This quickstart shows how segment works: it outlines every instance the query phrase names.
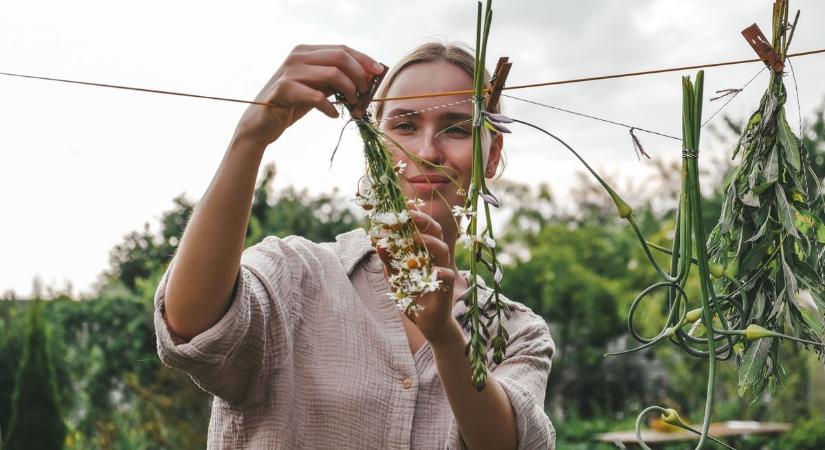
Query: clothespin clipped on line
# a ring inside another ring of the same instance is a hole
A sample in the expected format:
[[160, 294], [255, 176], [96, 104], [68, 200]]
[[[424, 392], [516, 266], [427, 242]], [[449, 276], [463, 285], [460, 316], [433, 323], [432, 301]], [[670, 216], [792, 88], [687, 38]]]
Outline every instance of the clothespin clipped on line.
[[366, 114], [368, 106], [372, 101], [384, 77], [388, 71], [387, 65], [381, 64], [384, 69], [382, 73], [373, 77], [369, 83], [368, 91], [359, 95], [358, 102], [351, 106], [351, 116], [355, 119], [363, 119]]
[[756, 23], [755, 23], [742, 31], [742, 34], [757, 54], [769, 68], [775, 72], [779, 73], [784, 70], [784, 64], [780, 56], [775, 50], [769, 42], [766, 37]]
[[507, 55], [499, 58], [497, 65], [492, 78], [492, 83], [490, 95], [487, 102], [486, 110], [491, 111], [496, 107], [500, 99], [501, 93], [505, 85], [506, 80], [512, 66]]

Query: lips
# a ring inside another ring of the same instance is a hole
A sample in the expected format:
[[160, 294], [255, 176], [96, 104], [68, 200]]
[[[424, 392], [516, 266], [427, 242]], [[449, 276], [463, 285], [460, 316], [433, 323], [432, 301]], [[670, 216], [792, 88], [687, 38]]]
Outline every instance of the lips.
[[419, 175], [414, 177], [408, 178], [408, 181], [413, 184], [442, 184], [449, 183], [450, 179], [445, 176], [437, 174], [433, 174], [431, 175]]

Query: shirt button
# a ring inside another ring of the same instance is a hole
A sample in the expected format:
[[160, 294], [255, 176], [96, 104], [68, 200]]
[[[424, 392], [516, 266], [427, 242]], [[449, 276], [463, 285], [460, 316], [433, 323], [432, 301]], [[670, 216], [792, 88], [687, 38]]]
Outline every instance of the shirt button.
[[405, 378], [402, 382], [402, 386], [404, 389], [408, 389], [412, 387], [413, 383], [411, 379], [409, 378]]

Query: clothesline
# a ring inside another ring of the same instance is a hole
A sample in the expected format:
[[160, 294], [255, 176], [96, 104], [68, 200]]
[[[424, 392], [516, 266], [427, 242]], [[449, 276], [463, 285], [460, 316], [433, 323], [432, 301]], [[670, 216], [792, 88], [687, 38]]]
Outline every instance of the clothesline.
[[[180, 92], [147, 88], [59, 78], [55, 77], [7, 72], [0, 72], [0, 76], [13, 77], [46, 81], [92, 86], [159, 94], [180, 96], [212, 100], [268, 106], [273, 106], [266, 102], [225, 97]], [[545, 82], [521, 85], [505, 86], [502, 90], [513, 90], [549, 86], [593, 81], [631, 77], [688, 70], [733, 65], [762, 61], [758, 58], [685, 66], [606, 75], [575, 78], [566, 80]], [[468, 94], [472, 94], [472, 90], [458, 91], [422, 94], [413, 96], [389, 97], [374, 99], [371, 102], [380, 102], [394, 100], [435, 97]], [[807, 51], [789, 54], [786, 57], [794, 57], [825, 53], [825, 49]]]
[[[4, 72], [0, 72], [0, 75], [4, 76], [67, 83], [98, 87], [104, 87], [150, 93], [180, 96], [220, 101], [271, 106], [269, 103], [224, 97], [204, 95], [154, 89], [57, 78]], [[659, 69], [571, 79], [567, 80], [509, 86], [505, 86], [502, 90], [511, 90], [612, 79], [704, 68], [741, 64], [762, 61], [757, 58], [716, 63]], [[635, 142], [639, 141], [633, 135], [634, 130], [677, 140], [682, 140], [672, 135], [587, 114], [510, 95], [501, 94], [505, 97], [570, 114], [628, 128]], [[471, 94], [473, 91], [454, 91], [450, 92], [432, 93], [409, 96], [389, 97], [373, 99], [372, 103], [393, 100], [397, 100]], [[728, 100], [715, 111], [702, 125], [703, 127], [722, 110], [743, 90], [764, 71], [766, 65], [753, 77], [739, 89], [732, 89], [733, 93]], [[787, 58], [816, 54], [825, 53], [824, 49], [789, 54]]]

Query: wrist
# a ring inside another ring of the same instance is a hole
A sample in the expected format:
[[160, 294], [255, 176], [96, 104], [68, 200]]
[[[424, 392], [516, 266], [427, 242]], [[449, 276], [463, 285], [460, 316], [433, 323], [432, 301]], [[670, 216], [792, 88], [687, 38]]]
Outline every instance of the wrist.
[[263, 140], [257, 138], [253, 135], [248, 133], [244, 133], [241, 129], [237, 129], [230, 142], [229, 151], [235, 153], [240, 153], [260, 158], [261, 160], [269, 143]]
[[461, 327], [461, 326], [455, 318], [451, 316], [447, 323], [444, 326], [438, 333], [427, 338], [434, 353], [454, 346], [458, 343], [463, 348], [466, 343]]
[[286, 128], [277, 117], [270, 117], [270, 113], [261, 107], [254, 106], [249, 108], [239, 122], [235, 130], [233, 141], [241, 142], [264, 149], [270, 144], [279, 138]]

